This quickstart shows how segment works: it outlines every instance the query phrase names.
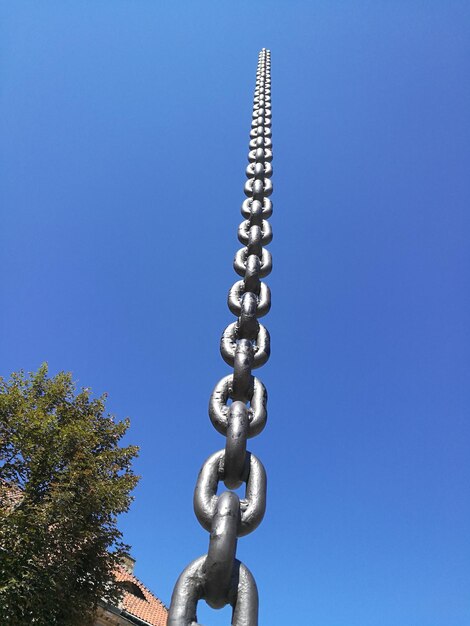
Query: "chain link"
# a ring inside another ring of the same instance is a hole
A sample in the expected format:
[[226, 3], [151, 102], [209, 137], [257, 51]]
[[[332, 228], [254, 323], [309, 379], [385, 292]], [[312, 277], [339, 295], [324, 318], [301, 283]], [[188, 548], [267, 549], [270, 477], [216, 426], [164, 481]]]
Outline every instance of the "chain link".
[[[224, 330], [220, 344], [221, 356], [233, 369], [233, 373], [220, 380], [212, 392], [209, 404], [209, 416], [216, 430], [226, 437], [225, 448], [213, 454], [204, 462], [197, 480], [194, 496], [194, 508], [197, 519], [210, 534], [208, 553], [193, 561], [180, 575], [173, 591], [167, 626], [198, 626], [196, 613], [198, 601], [203, 598], [212, 607], [217, 609], [229, 604], [233, 607], [232, 626], [258, 626], [258, 593], [254, 578], [246, 566], [236, 559], [237, 539], [253, 531], [262, 521], [266, 507], [266, 472], [260, 460], [246, 449], [247, 439], [258, 435], [265, 426], [267, 418], [267, 392], [262, 382], [252, 374], [252, 370], [265, 364], [270, 355], [270, 335], [258, 319], [268, 313], [271, 305], [271, 294], [268, 286], [260, 280], [272, 271], [272, 255], [263, 247], [272, 241], [272, 229], [267, 220], [272, 215], [272, 204], [268, 197], [272, 193], [271, 106], [270, 52], [263, 48], [259, 54], [246, 175], [248, 179], [244, 187], [245, 199], [241, 209], [244, 219], [238, 230], [238, 239], [245, 246], [236, 252], [233, 266], [236, 273], [243, 278], [233, 285], [228, 294], [228, 308], [238, 318]], [[232, 491], [226, 491], [218, 496], [217, 491], [220, 480], [229, 489], [237, 489], [245, 482], [245, 496], [242, 500]]]

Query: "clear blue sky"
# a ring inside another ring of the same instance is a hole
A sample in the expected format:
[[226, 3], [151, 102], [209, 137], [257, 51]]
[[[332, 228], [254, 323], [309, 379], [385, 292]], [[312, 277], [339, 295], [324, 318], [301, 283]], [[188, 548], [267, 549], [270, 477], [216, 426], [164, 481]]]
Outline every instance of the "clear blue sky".
[[[43, 0], [0, 3], [1, 98], [0, 119], [2, 139], [0, 172], [2, 300], [0, 311], [3, 375], [49, 362], [51, 372], [71, 369], [79, 384], [109, 394], [109, 410], [133, 420], [128, 440], [142, 446], [136, 469], [143, 476], [131, 511], [120, 523], [137, 559], [136, 574], [168, 604], [176, 577], [187, 563], [207, 550], [208, 538], [192, 512], [192, 492], [202, 460], [224, 444], [207, 419], [207, 403], [214, 384], [229, 371], [218, 353], [219, 334], [233, 319], [225, 304], [227, 291], [236, 278], [231, 266], [240, 216], [257, 55], [261, 46], [272, 49], [274, 176], [272, 310], [265, 322], [272, 336], [272, 357], [259, 374], [269, 390], [269, 426], [249, 446], [268, 468], [268, 514], [257, 532], [239, 541], [238, 553], [259, 582], [261, 625], [310, 624], [314, 626], [469, 626], [470, 618], [469, 234], [470, 218], [470, 3], [462, 1], [279, 1]], [[209, 625], [229, 624], [229, 611], [212, 612], [201, 602], [200, 621]]]

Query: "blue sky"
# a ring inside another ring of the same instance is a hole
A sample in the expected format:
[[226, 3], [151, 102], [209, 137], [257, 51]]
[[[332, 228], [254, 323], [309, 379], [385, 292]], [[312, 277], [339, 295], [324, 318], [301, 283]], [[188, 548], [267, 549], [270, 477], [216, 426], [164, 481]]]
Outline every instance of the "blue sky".
[[[1, 96], [0, 119], [2, 138], [0, 175], [2, 298], [0, 314], [3, 376], [17, 369], [34, 370], [47, 360], [51, 371], [71, 370], [79, 384], [109, 394], [109, 410], [132, 419], [128, 440], [142, 446], [136, 469], [142, 476], [131, 511], [120, 522], [137, 562], [136, 573], [168, 605], [175, 580], [187, 563], [207, 550], [208, 538], [192, 512], [192, 492], [202, 460], [225, 444], [209, 423], [206, 406], [215, 383], [230, 371], [219, 355], [218, 338], [233, 318], [225, 305], [227, 291], [237, 278], [232, 269], [243, 190], [257, 55], [262, 46], [272, 50], [274, 186], [272, 307], [265, 321], [272, 338], [272, 359], [258, 374], [269, 389], [269, 425], [249, 446], [267, 467], [269, 509], [258, 531], [238, 541], [238, 555], [254, 573], [260, 592], [260, 625], [309, 624], [316, 626], [467, 626], [470, 622], [470, 522], [469, 331], [470, 3], [452, 1], [246, 2], [128, 0], [15, 2], [0, 3]], [[229, 609], [214, 613], [201, 602], [199, 620], [206, 625], [229, 624]]]

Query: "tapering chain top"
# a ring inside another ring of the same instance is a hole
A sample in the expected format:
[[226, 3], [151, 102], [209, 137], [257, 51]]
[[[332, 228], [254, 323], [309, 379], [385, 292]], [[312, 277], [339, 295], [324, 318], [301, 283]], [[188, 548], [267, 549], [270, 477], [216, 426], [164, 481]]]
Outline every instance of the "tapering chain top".
[[[246, 175], [248, 179], [244, 189], [247, 199], [243, 202], [241, 210], [244, 219], [238, 230], [238, 238], [244, 246], [235, 254], [234, 269], [242, 278], [233, 285], [228, 294], [228, 308], [238, 319], [226, 328], [221, 339], [220, 348], [223, 359], [233, 368], [233, 372], [218, 382], [210, 398], [209, 415], [213, 425], [225, 438], [225, 447], [209, 457], [203, 465], [198, 477], [194, 495], [194, 509], [198, 520], [210, 534], [208, 553], [191, 562], [181, 574], [174, 588], [167, 626], [198, 626], [196, 612], [198, 600], [203, 599], [213, 608], [221, 608], [229, 603], [233, 607], [232, 626], [258, 626], [258, 594], [255, 581], [248, 568], [235, 557], [238, 537], [251, 533], [262, 521], [266, 506], [266, 472], [260, 460], [245, 448], [247, 439], [258, 435], [265, 427], [267, 416], [267, 394], [263, 383], [252, 375], [252, 370], [265, 364], [270, 354], [270, 338], [268, 330], [257, 320], [269, 311], [271, 302], [270, 288], [261, 280], [272, 271], [271, 253], [264, 247], [272, 240], [272, 231], [267, 219], [272, 215], [272, 204], [269, 199], [272, 189], [271, 177], [272, 173], [270, 52], [263, 48], [259, 54]], [[246, 486], [244, 500], [231, 490], [240, 487], [244, 482]], [[228, 490], [217, 496], [218, 485], [222, 480]]]

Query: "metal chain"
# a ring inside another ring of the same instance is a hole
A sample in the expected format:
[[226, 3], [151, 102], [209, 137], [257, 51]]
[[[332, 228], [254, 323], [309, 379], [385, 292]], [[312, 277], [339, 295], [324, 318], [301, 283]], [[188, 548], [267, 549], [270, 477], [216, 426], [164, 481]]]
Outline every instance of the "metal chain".
[[[271, 303], [270, 288], [260, 280], [269, 274], [272, 268], [271, 254], [264, 247], [272, 240], [272, 231], [267, 219], [272, 215], [272, 202], [268, 199], [272, 191], [271, 177], [272, 173], [270, 52], [263, 48], [259, 54], [246, 175], [248, 179], [243, 190], [247, 198], [240, 209], [245, 219], [238, 228], [238, 239], [244, 246], [235, 254], [234, 269], [243, 279], [234, 284], [228, 293], [228, 308], [238, 319], [224, 330], [219, 347], [223, 358], [233, 369], [233, 373], [218, 382], [210, 398], [209, 415], [216, 430], [226, 437], [225, 448], [211, 455], [204, 463], [198, 477], [194, 495], [194, 509], [198, 520], [210, 534], [208, 553], [193, 561], [181, 574], [173, 590], [167, 626], [198, 626], [196, 612], [198, 600], [203, 599], [213, 608], [221, 608], [230, 603], [233, 609], [232, 626], [258, 626], [258, 592], [253, 576], [245, 565], [235, 558], [237, 539], [253, 531], [262, 521], [266, 506], [266, 472], [260, 460], [246, 449], [247, 439], [258, 435], [264, 428], [267, 418], [267, 394], [263, 383], [252, 375], [252, 370], [265, 364], [270, 354], [270, 337], [266, 328], [257, 321], [269, 311]], [[228, 489], [235, 489], [245, 483], [245, 498], [240, 500], [236, 492], [226, 491], [217, 497], [218, 484], [221, 480]]]

